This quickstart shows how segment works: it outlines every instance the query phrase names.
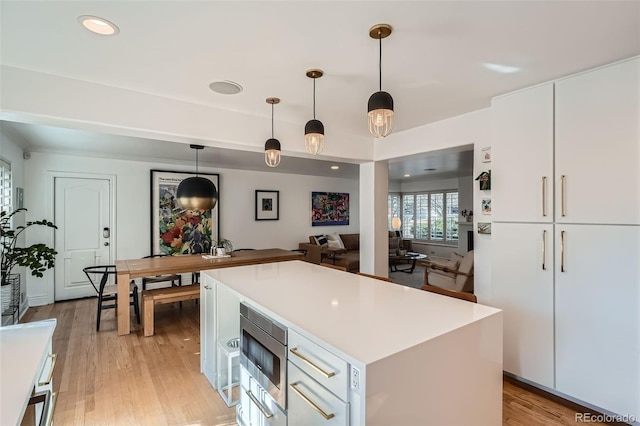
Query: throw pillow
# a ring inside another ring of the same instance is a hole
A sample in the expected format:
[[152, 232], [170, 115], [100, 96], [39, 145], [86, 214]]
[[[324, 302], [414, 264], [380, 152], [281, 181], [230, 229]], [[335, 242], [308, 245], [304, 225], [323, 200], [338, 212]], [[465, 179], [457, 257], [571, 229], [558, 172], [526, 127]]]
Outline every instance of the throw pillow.
[[345, 247], [343, 242], [337, 232], [333, 233], [331, 233], [326, 235], [326, 237], [328, 241], [328, 247], [333, 248], [340, 249], [344, 249]]
[[328, 241], [325, 235], [316, 235], [318, 236], [314, 236], [314, 238], [316, 242], [317, 245], [324, 247], [328, 245]]

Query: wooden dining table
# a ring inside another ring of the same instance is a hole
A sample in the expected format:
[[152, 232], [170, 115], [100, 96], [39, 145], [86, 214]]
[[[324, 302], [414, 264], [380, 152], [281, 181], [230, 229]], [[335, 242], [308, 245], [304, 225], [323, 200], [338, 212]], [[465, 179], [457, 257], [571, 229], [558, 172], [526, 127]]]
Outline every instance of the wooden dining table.
[[[141, 259], [119, 260], [115, 262], [117, 277], [117, 302], [120, 307], [129, 307], [130, 280], [137, 278], [162, 275], [195, 272], [210, 269], [259, 264], [293, 260], [300, 260], [304, 257], [302, 253], [281, 249], [266, 249], [243, 251], [235, 253], [229, 257], [217, 257], [203, 256], [202, 254], [158, 257]], [[129, 335], [131, 326], [130, 309], [117, 309], [118, 335]]]

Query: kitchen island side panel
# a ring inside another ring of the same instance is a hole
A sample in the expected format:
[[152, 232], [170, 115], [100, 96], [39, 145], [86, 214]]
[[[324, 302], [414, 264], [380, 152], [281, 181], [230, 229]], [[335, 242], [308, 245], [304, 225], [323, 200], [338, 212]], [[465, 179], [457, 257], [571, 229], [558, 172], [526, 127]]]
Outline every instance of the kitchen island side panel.
[[421, 420], [421, 425], [502, 425], [502, 359], [503, 355], [502, 338], [502, 312], [497, 313], [366, 366], [366, 425], [371, 426], [405, 425], [415, 426], [417, 418]]

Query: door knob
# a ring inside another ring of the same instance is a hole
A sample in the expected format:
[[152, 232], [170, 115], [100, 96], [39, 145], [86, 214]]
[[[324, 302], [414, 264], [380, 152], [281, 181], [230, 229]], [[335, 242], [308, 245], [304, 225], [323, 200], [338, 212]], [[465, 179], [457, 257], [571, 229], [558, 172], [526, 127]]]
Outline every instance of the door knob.
[[104, 246], [109, 246], [109, 242], [104, 242]]

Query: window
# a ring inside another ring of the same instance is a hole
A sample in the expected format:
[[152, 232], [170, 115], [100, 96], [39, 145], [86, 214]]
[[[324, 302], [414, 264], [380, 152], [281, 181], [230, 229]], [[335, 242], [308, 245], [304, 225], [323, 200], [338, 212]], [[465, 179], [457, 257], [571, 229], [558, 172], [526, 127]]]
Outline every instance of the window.
[[11, 174], [11, 164], [4, 160], [0, 158], [0, 211], [12, 212], [12, 197]]
[[397, 203], [401, 199], [402, 225], [402, 230], [404, 238], [410, 238], [429, 241], [447, 243], [457, 243], [458, 239], [458, 191], [435, 191], [431, 192], [408, 194], [389, 194], [389, 224], [397, 209]]

